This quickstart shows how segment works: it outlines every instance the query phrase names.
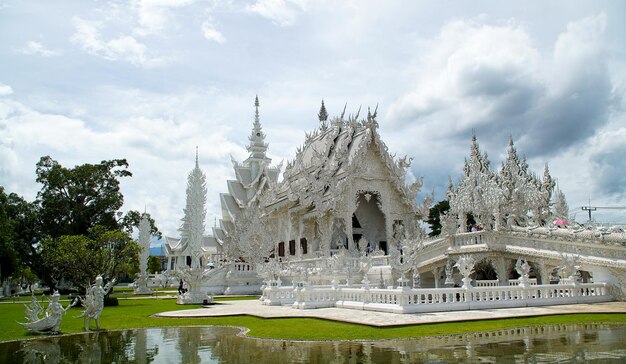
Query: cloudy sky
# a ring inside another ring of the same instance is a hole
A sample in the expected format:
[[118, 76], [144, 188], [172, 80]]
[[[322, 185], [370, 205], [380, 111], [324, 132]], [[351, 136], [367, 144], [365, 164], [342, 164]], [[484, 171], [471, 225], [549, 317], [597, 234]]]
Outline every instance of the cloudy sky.
[[[225, 180], [233, 177], [229, 154], [242, 161], [253, 117], [253, 98], [259, 94], [261, 118], [275, 163], [292, 158], [306, 131], [316, 128], [320, 101], [323, 97], [331, 116], [339, 114], [347, 102], [347, 113], [379, 105], [380, 132], [392, 152], [415, 157], [412, 174], [425, 177], [424, 192], [443, 198], [448, 177], [459, 178], [473, 129], [496, 167], [505, 155], [509, 135], [538, 174], [548, 162], [573, 211], [590, 202], [596, 206], [626, 206], [626, 2], [617, 1], [550, 1], [508, 2], [263, 0], [253, 1], [150, 0], [106, 1], [34, 1], [0, 0], [0, 185], [29, 199], [36, 198], [35, 165], [41, 156], [49, 155], [67, 167], [114, 158], [127, 158], [134, 176], [122, 182], [126, 209], [148, 209], [165, 235], [176, 236], [183, 210], [187, 173], [193, 168], [195, 147], [199, 146], [201, 167], [206, 171], [209, 192], [207, 226], [219, 215], [218, 193], [226, 190]], [[626, 222], [626, 210], [603, 210], [595, 215], [601, 221]]]

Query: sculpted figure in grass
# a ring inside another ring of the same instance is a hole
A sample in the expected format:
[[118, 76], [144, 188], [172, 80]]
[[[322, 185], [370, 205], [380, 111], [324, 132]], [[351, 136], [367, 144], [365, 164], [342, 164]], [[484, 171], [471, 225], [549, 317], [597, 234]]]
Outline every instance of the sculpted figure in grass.
[[87, 290], [85, 298], [81, 298], [81, 300], [85, 309], [79, 318], [84, 317], [85, 319], [85, 330], [90, 331], [90, 323], [91, 319], [94, 319], [96, 323], [96, 329], [99, 329], [99, 318], [104, 306], [104, 298], [109, 292], [115, 283], [115, 279], [111, 280], [107, 285], [103, 287], [103, 278], [99, 275], [95, 279], [95, 284], [89, 287]]
[[27, 318], [29, 322], [20, 324], [31, 332], [36, 333], [51, 333], [55, 334], [60, 332], [60, 326], [63, 315], [69, 308], [75, 305], [76, 301], [64, 308], [59, 301], [60, 295], [56, 290], [51, 297], [44, 316], [40, 318], [39, 317], [43, 310], [33, 295], [31, 305], [25, 305]]

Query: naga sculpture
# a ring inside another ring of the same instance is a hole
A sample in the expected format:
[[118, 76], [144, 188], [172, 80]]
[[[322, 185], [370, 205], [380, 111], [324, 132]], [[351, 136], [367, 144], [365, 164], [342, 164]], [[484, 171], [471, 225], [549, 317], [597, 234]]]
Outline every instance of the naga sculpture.
[[60, 326], [63, 315], [68, 309], [74, 306], [77, 302], [76, 300], [66, 307], [64, 309], [59, 301], [60, 295], [56, 290], [50, 299], [50, 300], [44, 316], [40, 318], [39, 315], [43, 313], [43, 310], [41, 306], [37, 301], [34, 295], [32, 297], [31, 305], [24, 305], [26, 310], [26, 317], [29, 322], [25, 323], [18, 323], [33, 333], [51, 333], [55, 334], [60, 332]]
[[80, 298], [81, 301], [85, 309], [82, 314], [77, 317], [80, 318], [85, 318], [85, 330], [90, 331], [90, 322], [93, 318], [96, 322], [96, 329], [99, 329], [99, 318], [104, 306], [104, 298], [109, 292], [115, 283], [116, 279], [113, 279], [103, 287], [103, 278], [99, 275], [95, 279], [95, 284], [90, 286], [87, 290], [85, 298]]

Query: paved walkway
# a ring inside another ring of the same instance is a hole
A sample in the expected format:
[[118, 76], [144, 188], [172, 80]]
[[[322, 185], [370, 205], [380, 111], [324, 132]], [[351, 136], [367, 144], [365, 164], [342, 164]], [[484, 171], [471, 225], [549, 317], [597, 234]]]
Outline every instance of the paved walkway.
[[462, 311], [410, 314], [400, 314], [357, 310], [338, 308], [326, 308], [302, 310], [284, 306], [264, 306], [257, 300], [245, 300], [243, 301], [233, 301], [219, 302], [209, 307], [165, 312], [154, 315], [158, 317], [175, 317], [179, 318], [202, 317], [213, 317], [239, 315], [247, 315], [266, 318], [304, 317], [325, 319], [380, 327], [404, 325], [464, 321], [538, 316], [547, 315], [575, 313], [626, 313], [626, 302], [614, 302], [591, 304], [565, 305], [534, 307], [497, 309]]

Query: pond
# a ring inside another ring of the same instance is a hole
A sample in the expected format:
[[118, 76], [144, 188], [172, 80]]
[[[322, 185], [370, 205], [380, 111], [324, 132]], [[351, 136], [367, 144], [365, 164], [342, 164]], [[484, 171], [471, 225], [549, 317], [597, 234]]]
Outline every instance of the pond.
[[169, 327], [97, 332], [4, 343], [0, 343], [0, 362], [5, 363], [150, 363], [382, 363], [510, 362], [555, 363], [585, 362], [620, 363], [626, 362], [626, 325], [583, 324], [579, 325], [555, 325], [527, 328], [520, 328], [483, 333], [402, 340], [302, 342], [275, 340], [260, 340], [238, 336], [240, 329], [228, 327]]

